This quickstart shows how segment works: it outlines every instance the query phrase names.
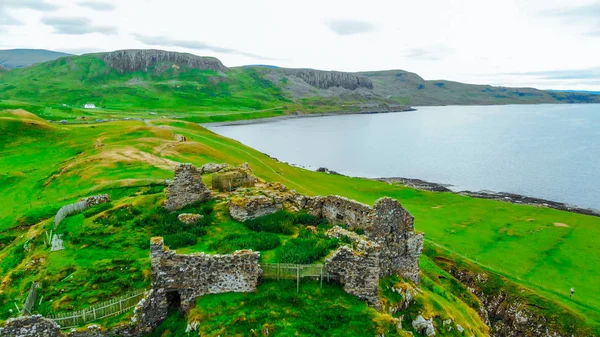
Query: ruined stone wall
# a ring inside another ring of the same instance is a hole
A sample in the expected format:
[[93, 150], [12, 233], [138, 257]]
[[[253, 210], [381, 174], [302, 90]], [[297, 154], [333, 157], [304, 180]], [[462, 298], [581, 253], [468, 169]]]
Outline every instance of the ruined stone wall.
[[173, 180], [166, 180], [167, 187], [165, 192], [167, 197], [165, 208], [172, 211], [179, 209], [199, 201], [205, 201], [211, 199], [210, 191], [202, 181], [201, 174], [197, 168], [191, 164], [180, 164], [175, 170], [175, 176]]
[[178, 291], [181, 296], [182, 307], [186, 307], [198, 297], [207, 294], [213, 294], [227, 292], [248, 292], [255, 291], [258, 281], [262, 274], [262, 270], [258, 262], [261, 253], [248, 250], [238, 251], [232, 254], [224, 255], [210, 255], [203, 253], [187, 255], [181, 255], [167, 249], [164, 245], [162, 238], [153, 238], [151, 248], [152, 274], [153, 290], [161, 289]]
[[379, 278], [380, 271], [379, 266], [379, 252], [375, 245], [364, 250], [357, 251], [347, 246], [342, 246], [334, 252], [333, 256], [326, 261], [326, 267], [328, 272], [339, 278], [339, 280], [346, 292], [355, 296], [362, 300], [366, 301], [369, 305], [377, 309], [381, 307], [378, 296]]
[[424, 236], [414, 232], [414, 218], [398, 201], [387, 197], [377, 200], [373, 208], [367, 205], [339, 196], [309, 198], [306, 204], [307, 211], [313, 215], [325, 218], [330, 224], [345, 224], [352, 230], [363, 229], [367, 239], [377, 243], [380, 247], [379, 257], [380, 277], [396, 274], [417, 283], [419, 282], [419, 257], [421, 253]]
[[18, 318], [8, 320], [5, 327], [0, 329], [0, 336], [5, 337], [64, 337], [56, 323], [50, 320], [46, 319], [39, 315], [34, 315], [32, 316], [25, 316]]
[[416, 283], [419, 283], [419, 257], [422, 250], [424, 237], [422, 233], [417, 234], [414, 230], [414, 217], [396, 200], [386, 197], [376, 201], [370, 227], [365, 229], [365, 234], [367, 238], [376, 242], [380, 245], [380, 278], [394, 274], [399, 275]]
[[369, 226], [371, 219], [372, 208], [365, 204], [339, 196], [328, 196], [322, 198], [321, 211], [320, 216], [324, 218], [331, 224], [338, 224], [342, 223], [347, 225], [352, 229], [363, 229]]

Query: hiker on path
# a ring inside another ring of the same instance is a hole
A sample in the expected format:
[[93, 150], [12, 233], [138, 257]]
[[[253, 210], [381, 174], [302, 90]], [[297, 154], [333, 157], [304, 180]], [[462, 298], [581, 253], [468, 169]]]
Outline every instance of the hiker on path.
[[570, 298], [572, 298], [574, 294], [575, 290], [573, 287], [570, 289]]

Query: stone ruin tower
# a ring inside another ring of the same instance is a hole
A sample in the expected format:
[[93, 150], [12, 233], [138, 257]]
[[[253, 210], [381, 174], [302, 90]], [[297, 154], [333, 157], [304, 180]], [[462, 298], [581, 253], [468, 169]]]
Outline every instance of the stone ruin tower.
[[193, 164], [180, 164], [175, 170], [175, 176], [173, 180], [167, 180], [166, 182], [167, 186], [166, 191], [167, 200], [165, 204], [165, 209], [172, 211], [180, 209], [190, 204], [201, 201], [206, 201], [211, 198], [210, 191], [202, 181], [201, 173]]

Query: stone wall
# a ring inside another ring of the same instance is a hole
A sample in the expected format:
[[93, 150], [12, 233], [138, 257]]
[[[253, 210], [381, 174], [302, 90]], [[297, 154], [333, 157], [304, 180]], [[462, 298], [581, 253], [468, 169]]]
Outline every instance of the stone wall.
[[214, 173], [212, 177], [212, 188], [222, 192], [229, 192], [241, 187], [252, 187], [259, 181], [254, 175], [247, 163], [245, 163], [237, 167], [227, 167], [220, 169], [218, 173]]
[[344, 223], [352, 229], [364, 229], [371, 221], [370, 217], [373, 210], [370, 206], [339, 196], [329, 196], [322, 198], [321, 213], [321, 217], [325, 218], [330, 224], [337, 224]]
[[191, 164], [180, 164], [175, 170], [175, 179], [166, 181], [167, 187], [165, 192], [167, 197], [165, 208], [172, 211], [179, 209], [199, 201], [205, 201], [211, 199], [210, 191], [202, 181], [201, 175], [198, 169]]
[[235, 198], [229, 201], [228, 206], [231, 217], [236, 220], [242, 222], [247, 220], [274, 213], [283, 209], [283, 203], [273, 198], [261, 195], [256, 196], [251, 196], [243, 198]]
[[202, 253], [187, 255], [180, 255], [166, 248], [162, 238], [158, 237], [151, 240], [152, 290], [146, 299], [142, 300], [135, 311], [134, 319], [139, 323], [136, 329], [138, 333], [147, 333], [151, 331], [166, 318], [169, 308], [175, 306], [180, 306], [183, 312], [187, 312], [194, 304], [196, 298], [208, 294], [214, 294], [228, 292], [250, 292], [255, 291], [262, 272], [258, 261], [260, 253], [247, 250], [234, 252], [228, 255], [210, 255]]
[[380, 277], [396, 274], [417, 283], [419, 282], [419, 257], [421, 253], [424, 238], [422, 233], [417, 235], [414, 230], [414, 218], [398, 201], [387, 197], [377, 200], [373, 208], [367, 205], [339, 196], [313, 197], [306, 203], [308, 212], [316, 216], [324, 217], [330, 224], [344, 224], [354, 230], [360, 229], [364, 230], [366, 238], [380, 245], [379, 261], [380, 271]]
[[327, 259], [326, 266], [328, 272], [339, 278], [340, 282], [347, 293], [354, 295], [360, 299], [365, 301], [374, 308], [380, 309], [380, 304], [378, 295], [379, 283], [379, 253], [376, 247], [371, 247], [367, 250], [357, 251], [347, 246], [343, 246], [336, 250], [331, 258]]
[[9, 319], [4, 328], [0, 328], [0, 336], [5, 337], [64, 337], [56, 323], [50, 320], [46, 319], [39, 315], [34, 315], [32, 316], [25, 316], [14, 319]]

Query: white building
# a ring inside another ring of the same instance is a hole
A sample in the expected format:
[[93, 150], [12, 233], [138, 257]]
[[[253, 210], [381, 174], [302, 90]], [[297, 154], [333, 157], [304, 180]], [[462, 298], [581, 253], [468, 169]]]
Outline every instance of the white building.
[[85, 103], [84, 108], [89, 109], [94, 109], [96, 108], [95, 104], [86, 104]]

